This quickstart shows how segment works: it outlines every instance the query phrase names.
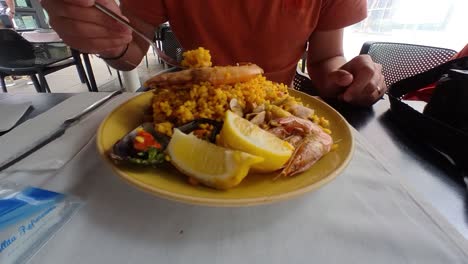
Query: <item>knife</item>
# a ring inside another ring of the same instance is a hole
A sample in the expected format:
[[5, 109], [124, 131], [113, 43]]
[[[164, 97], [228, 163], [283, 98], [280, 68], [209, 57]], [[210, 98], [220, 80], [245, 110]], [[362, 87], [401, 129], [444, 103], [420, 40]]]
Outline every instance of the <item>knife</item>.
[[0, 171], [2, 171], [28, 156], [49, 143], [63, 135], [69, 127], [79, 121], [88, 114], [101, 106], [112, 98], [122, 93], [122, 90], [118, 90], [113, 92], [89, 106], [79, 113], [67, 119], [57, 128], [35, 142], [32, 147], [25, 148], [9, 158], [2, 162], [0, 162]]

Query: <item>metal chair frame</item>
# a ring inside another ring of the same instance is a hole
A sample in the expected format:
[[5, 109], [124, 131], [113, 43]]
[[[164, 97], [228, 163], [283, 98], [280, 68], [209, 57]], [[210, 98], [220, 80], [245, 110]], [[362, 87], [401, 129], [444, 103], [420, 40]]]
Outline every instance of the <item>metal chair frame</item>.
[[[21, 76], [26, 75], [30, 76], [32, 80], [37, 92], [51, 92], [45, 77], [47, 75], [65, 68], [75, 65], [76, 67], [81, 81], [87, 84], [89, 90], [92, 91], [82, 64], [73, 55], [60, 61], [56, 61], [52, 63], [44, 64], [40, 64], [40, 63], [22, 66], [23, 67], [8, 65], [8, 61], [23, 60], [35, 60], [37, 54], [45, 50], [36, 47], [25, 39], [15, 31], [10, 29], [0, 29], [0, 33], [10, 39], [9, 48], [1, 55], [3, 56], [7, 53], [7, 57], [2, 57], [3, 61], [0, 65], [0, 85], [4, 93], [8, 92], [6, 87], [4, 78], [8, 76]], [[15, 43], [14, 47], [10, 45]]]

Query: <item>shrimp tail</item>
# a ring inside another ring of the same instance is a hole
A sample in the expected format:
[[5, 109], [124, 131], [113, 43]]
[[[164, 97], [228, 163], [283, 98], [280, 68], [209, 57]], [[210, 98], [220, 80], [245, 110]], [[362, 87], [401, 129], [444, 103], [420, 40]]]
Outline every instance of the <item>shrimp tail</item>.
[[331, 150], [333, 142], [331, 138], [328, 134], [323, 133], [315, 135], [312, 134], [308, 135], [299, 142], [292, 155], [285, 167], [280, 174], [279, 177], [290, 177], [305, 171], [307, 170]]

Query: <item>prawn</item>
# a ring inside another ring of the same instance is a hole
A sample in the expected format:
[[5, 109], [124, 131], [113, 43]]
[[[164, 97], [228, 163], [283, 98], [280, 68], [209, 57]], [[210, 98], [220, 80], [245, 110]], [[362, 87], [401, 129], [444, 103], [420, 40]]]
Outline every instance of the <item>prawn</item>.
[[214, 85], [233, 84], [241, 82], [245, 82], [254, 78], [255, 77], [264, 73], [263, 69], [254, 64], [245, 64], [247, 65], [233, 66], [221, 66], [197, 68], [188, 69], [176, 72], [162, 74], [154, 76], [144, 83], [145, 88], [152, 88], [174, 86], [181, 88], [187, 88], [191, 87], [191, 84], [197, 84], [203, 82], [209, 82]]
[[278, 126], [271, 129], [269, 131], [278, 137], [291, 143], [296, 149], [278, 177], [287, 177], [295, 175], [308, 169], [313, 165], [321, 158], [330, 151], [333, 144], [333, 140], [329, 134], [325, 133], [321, 127], [311, 121], [294, 116], [290, 116], [273, 120]]
[[282, 139], [284, 139], [289, 136], [293, 134], [299, 134], [304, 136], [307, 134], [316, 134], [325, 133], [320, 126], [306, 119], [300, 118], [292, 115], [290, 116], [284, 117], [273, 120], [272, 123], [276, 124], [277, 126], [271, 129], [270, 128], [270, 132], [276, 135]]

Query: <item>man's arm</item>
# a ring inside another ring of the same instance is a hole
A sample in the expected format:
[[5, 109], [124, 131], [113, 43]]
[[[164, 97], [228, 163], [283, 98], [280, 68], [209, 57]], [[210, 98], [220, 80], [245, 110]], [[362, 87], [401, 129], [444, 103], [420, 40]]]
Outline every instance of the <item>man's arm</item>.
[[[131, 70], [137, 67], [147, 52], [149, 47], [149, 43], [148, 43], [138, 35], [133, 34], [133, 41], [129, 44], [129, 48], [123, 57], [117, 60], [105, 60], [108, 64], [117, 69], [125, 71]], [[155, 35], [156, 29], [155, 27], [146, 23], [130, 12], [123, 9], [122, 11], [123, 15], [129, 19], [132, 25], [133, 25], [145, 34], [149, 39], [153, 39]], [[113, 54], [109, 54], [103, 53], [99, 54], [104, 57], [111, 57], [116, 56], [114, 50]], [[160, 21], [161, 24], [166, 21]]]
[[10, 10], [10, 13], [13, 17], [15, 13], [15, 4], [14, 0], [6, 0], [6, 3], [7, 5]]
[[[124, 71], [133, 69], [138, 66], [148, 49], [149, 44], [145, 42], [140, 37], [133, 35], [129, 29], [94, 7], [94, 3], [98, 2], [119, 15], [126, 16], [130, 23], [142, 31], [151, 39], [154, 37], [156, 25], [165, 21], [163, 17], [156, 17], [153, 22], [153, 26], [144, 22], [127, 10], [125, 7], [121, 8], [127, 11], [123, 14], [119, 7], [114, 0], [42, 0], [41, 4], [48, 11], [50, 24], [54, 30], [58, 33], [65, 43], [74, 48], [83, 52], [93, 54], [97, 54], [104, 58], [108, 58], [106, 61], [115, 68]], [[134, 5], [136, 1], [125, 1], [127, 5]], [[145, 6], [137, 6], [137, 8], [145, 8]]]
[[[341, 90], [338, 86], [331, 87], [330, 81], [327, 77], [329, 74], [337, 70], [345, 64], [346, 62], [343, 51], [343, 29], [320, 32], [314, 32], [309, 39], [309, 44], [307, 62], [308, 72], [314, 84], [319, 90], [320, 95], [328, 98], [337, 96]], [[344, 81], [349, 81], [350, 76], [343, 74], [343, 79], [347, 79]]]
[[381, 65], [374, 63], [368, 55], [360, 55], [347, 62], [343, 53], [343, 29], [327, 31], [314, 32], [309, 39], [308, 70], [310, 76], [322, 97], [329, 98], [336, 98], [356, 105], [365, 106], [369, 106], [376, 102], [387, 90], [381, 70]]

